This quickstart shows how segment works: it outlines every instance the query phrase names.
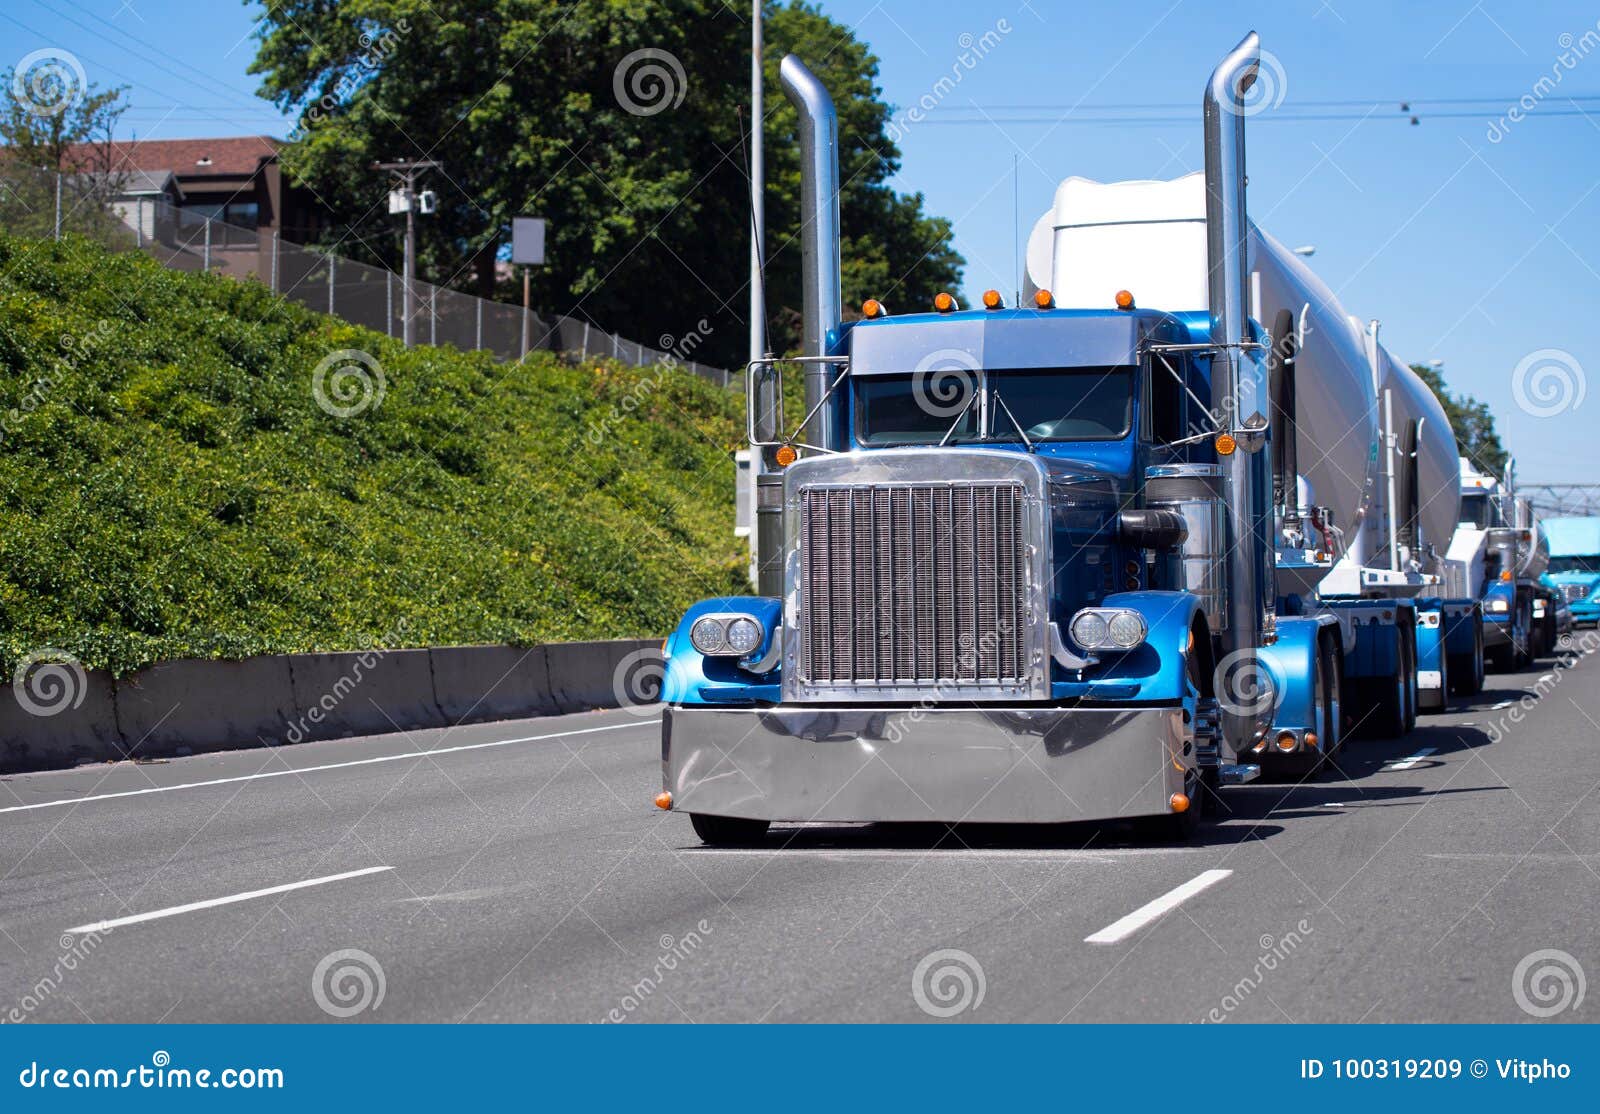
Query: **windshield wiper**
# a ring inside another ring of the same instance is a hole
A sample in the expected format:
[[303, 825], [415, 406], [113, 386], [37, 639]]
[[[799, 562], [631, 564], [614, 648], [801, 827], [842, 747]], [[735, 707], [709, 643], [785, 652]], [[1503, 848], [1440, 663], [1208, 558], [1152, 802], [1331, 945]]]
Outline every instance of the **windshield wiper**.
[[981, 389], [973, 392], [966, 403], [957, 414], [951, 425], [936, 447], [944, 447], [949, 441], [965, 417], [982, 393]]
[[1000, 394], [997, 388], [991, 388], [991, 395], [1010, 420], [1030, 453], [1035, 452], [1035, 446]]

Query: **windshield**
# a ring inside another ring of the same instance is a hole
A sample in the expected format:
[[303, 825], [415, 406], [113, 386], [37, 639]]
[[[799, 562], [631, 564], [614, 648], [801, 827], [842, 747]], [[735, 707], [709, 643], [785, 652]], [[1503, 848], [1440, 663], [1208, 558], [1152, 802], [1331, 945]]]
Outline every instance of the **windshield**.
[[1041, 369], [1001, 369], [983, 373], [950, 369], [920, 374], [858, 376], [854, 381], [857, 443], [867, 446], [938, 444], [955, 425], [949, 443], [985, 440], [1019, 441], [1018, 426], [1030, 441], [1116, 440], [1126, 436], [1131, 428], [1134, 378], [1131, 366]]
[[1551, 556], [1549, 563], [1549, 571], [1553, 573], [1600, 573], [1600, 555], [1571, 555], [1569, 556]]

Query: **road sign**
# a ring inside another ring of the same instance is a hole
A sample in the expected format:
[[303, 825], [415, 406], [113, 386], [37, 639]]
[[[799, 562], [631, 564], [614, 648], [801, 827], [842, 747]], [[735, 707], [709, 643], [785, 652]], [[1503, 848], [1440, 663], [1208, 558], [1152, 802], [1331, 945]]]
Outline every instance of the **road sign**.
[[520, 265], [543, 265], [545, 261], [545, 242], [546, 222], [544, 218], [521, 216], [513, 218], [512, 263]]

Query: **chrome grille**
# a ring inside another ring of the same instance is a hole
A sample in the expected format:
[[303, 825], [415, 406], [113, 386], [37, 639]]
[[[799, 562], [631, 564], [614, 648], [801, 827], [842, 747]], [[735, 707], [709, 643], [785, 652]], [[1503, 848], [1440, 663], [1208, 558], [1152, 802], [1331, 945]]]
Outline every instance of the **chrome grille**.
[[1578, 583], [1565, 583], [1562, 587], [1566, 600], [1572, 602], [1587, 600], [1592, 590], [1592, 586]]
[[799, 596], [802, 677], [813, 686], [1015, 686], [1029, 681], [1027, 499], [1022, 484], [1002, 483], [917, 483], [805, 487], [800, 491]]

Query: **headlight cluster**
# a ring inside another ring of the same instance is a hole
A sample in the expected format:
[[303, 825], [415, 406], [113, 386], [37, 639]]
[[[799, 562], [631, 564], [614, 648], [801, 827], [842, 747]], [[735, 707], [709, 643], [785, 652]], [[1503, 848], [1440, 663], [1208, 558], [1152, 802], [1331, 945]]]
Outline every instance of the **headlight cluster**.
[[1092, 608], [1082, 610], [1075, 614], [1069, 626], [1071, 637], [1076, 644], [1086, 650], [1130, 650], [1141, 644], [1146, 639], [1147, 625], [1138, 611], [1122, 608]]
[[1492, 613], [1507, 613], [1509, 610], [1508, 601], [1501, 599], [1489, 600], [1489, 608]]
[[740, 614], [710, 614], [702, 617], [693, 624], [690, 633], [691, 643], [698, 652], [706, 656], [721, 656], [744, 657], [757, 651], [765, 639], [765, 631], [761, 623], [751, 616]]

